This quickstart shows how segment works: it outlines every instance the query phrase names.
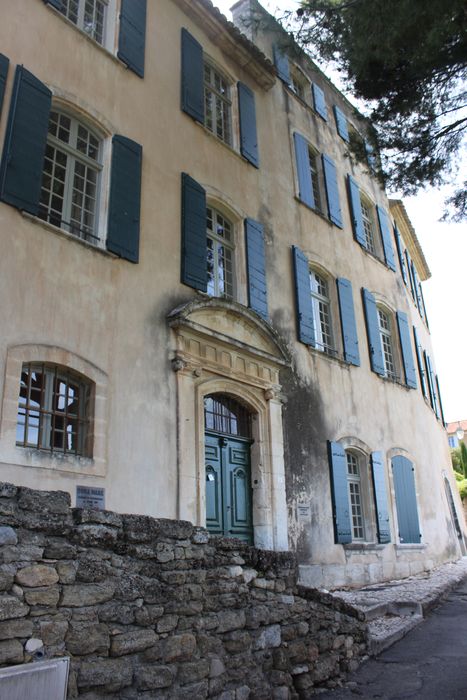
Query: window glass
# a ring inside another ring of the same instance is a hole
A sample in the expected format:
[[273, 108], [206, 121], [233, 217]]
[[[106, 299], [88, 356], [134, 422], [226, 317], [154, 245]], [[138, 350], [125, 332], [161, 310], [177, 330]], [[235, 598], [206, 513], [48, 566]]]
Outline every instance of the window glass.
[[105, 27], [107, 8], [107, 0], [61, 0], [60, 12], [98, 43], [103, 45], [105, 41]]
[[230, 145], [232, 144], [231, 123], [231, 110], [230, 87], [226, 80], [214, 67], [207, 63], [204, 64], [204, 88], [205, 110], [205, 126], [217, 136], [221, 140]]
[[315, 347], [325, 352], [334, 353], [331, 314], [331, 309], [328, 286], [328, 282], [324, 277], [314, 270], [310, 270], [310, 287], [312, 299], [313, 316], [315, 329], [316, 343]]
[[365, 248], [376, 256], [375, 237], [375, 227], [373, 209], [369, 202], [362, 197], [361, 198], [361, 208], [365, 241]]
[[313, 195], [315, 206], [316, 209], [321, 211], [321, 200], [319, 182], [318, 165], [318, 161], [317, 154], [310, 149], [308, 149], [309, 163], [311, 179]]
[[233, 299], [233, 254], [234, 250], [233, 241], [233, 232], [231, 222], [218, 211], [208, 206], [207, 211], [207, 276], [208, 280], [207, 291], [211, 296], [224, 297], [229, 299]]
[[386, 375], [387, 377], [395, 379], [397, 378], [395, 364], [393, 346], [391, 320], [389, 315], [380, 308], [378, 308], [378, 317], [380, 336]]
[[361, 484], [360, 467], [358, 458], [353, 452], [346, 452], [347, 466], [347, 473], [352, 530], [352, 540], [364, 540], [365, 536]]
[[227, 434], [251, 438], [251, 418], [250, 413], [247, 408], [230, 396], [219, 394], [205, 397], [204, 403], [205, 429]]

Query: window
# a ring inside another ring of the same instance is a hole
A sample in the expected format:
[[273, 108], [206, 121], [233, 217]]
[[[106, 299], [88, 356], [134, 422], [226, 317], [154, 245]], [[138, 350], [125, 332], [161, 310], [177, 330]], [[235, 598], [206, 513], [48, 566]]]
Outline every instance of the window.
[[221, 140], [230, 145], [232, 144], [231, 118], [231, 109], [230, 86], [226, 80], [213, 66], [208, 63], [204, 63], [204, 90], [205, 112], [205, 126]]
[[390, 315], [379, 307], [378, 308], [378, 319], [384, 367], [386, 376], [393, 379], [397, 378], [394, 355], [392, 335], [392, 324]]
[[375, 236], [375, 224], [373, 208], [371, 204], [364, 197], [360, 196], [361, 209], [362, 215], [365, 244], [366, 249], [373, 254], [376, 255]]
[[233, 282], [234, 268], [233, 255], [234, 257], [233, 228], [231, 223], [223, 214], [211, 207], [207, 207], [207, 293], [212, 296], [232, 299], [234, 295]]
[[108, 4], [106, 0], [61, 0], [60, 12], [99, 44], [104, 45], [105, 41], [105, 29], [107, 9]]
[[87, 126], [68, 114], [53, 109], [50, 114], [48, 135], [43, 170], [41, 193], [38, 216], [56, 226], [60, 227], [77, 236], [94, 244], [98, 244], [97, 222], [100, 176], [102, 169], [102, 145], [100, 137]]
[[47, 450], [52, 452], [85, 456], [90, 456], [89, 438], [91, 383], [83, 377], [60, 366], [41, 363], [25, 363], [22, 368], [17, 419], [16, 442], [18, 446]]
[[310, 83], [304, 75], [298, 68], [294, 66], [290, 66], [290, 87], [295, 94], [301, 99], [306, 102], [310, 102], [309, 90], [310, 92]]
[[455, 448], [458, 446], [458, 441], [457, 436], [453, 435], [454, 436], [448, 436], [448, 441], [450, 448], [454, 449]]
[[364, 517], [363, 513], [362, 494], [359, 458], [352, 452], [346, 451], [347, 471], [347, 475], [349, 494], [350, 509], [352, 533], [352, 540], [365, 540]]
[[312, 299], [313, 317], [316, 337], [315, 344], [316, 348], [328, 353], [334, 353], [332, 328], [331, 313], [331, 305], [327, 280], [320, 274], [311, 268], [309, 273], [310, 281], [310, 287]]
[[309, 147], [308, 152], [309, 165], [311, 178], [312, 189], [314, 201], [314, 208], [321, 211], [321, 201], [319, 181], [319, 175], [318, 164], [319, 162], [317, 154]]

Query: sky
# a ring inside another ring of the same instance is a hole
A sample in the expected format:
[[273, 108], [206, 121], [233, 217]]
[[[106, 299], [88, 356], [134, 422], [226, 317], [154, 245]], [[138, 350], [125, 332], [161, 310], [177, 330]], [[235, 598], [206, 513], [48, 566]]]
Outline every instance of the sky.
[[[467, 224], [442, 223], [438, 221], [443, 213], [443, 204], [448, 191], [429, 189], [414, 197], [404, 198], [404, 203], [425, 255], [432, 277], [422, 284], [432, 339], [435, 365], [439, 380], [445, 419], [449, 423], [467, 418], [467, 230]], [[270, 12], [277, 15], [284, 9], [295, 9], [299, 3], [294, 0], [261, 0], [261, 4]], [[213, 0], [214, 4], [231, 20], [229, 9], [235, 0]], [[390, 197], [398, 197], [393, 192]]]

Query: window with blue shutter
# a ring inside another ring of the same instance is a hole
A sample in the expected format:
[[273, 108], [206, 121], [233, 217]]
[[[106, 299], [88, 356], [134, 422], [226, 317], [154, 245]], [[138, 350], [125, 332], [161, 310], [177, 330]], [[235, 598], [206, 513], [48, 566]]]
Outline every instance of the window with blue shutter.
[[411, 461], [403, 456], [397, 456], [392, 458], [392, 464], [393, 476], [400, 542], [404, 544], [419, 543], [421, 539], [416, 497], [414, 473], [414, 469]]
[[360, 362], [357, 330], [354, 309], [353, 296], [351, 282], [347, 279], [339, 277], [336, 281], [337, 285], [339, 302], [341, 324], [345, 361], [355, 366], [360, 366]]
[[9, 65], [9, 59], [4, 55], [0, 53], [0, 116], [1, 114], [2, 108], [7, 77]]
[[298, 247], [292, 246], [294, 272], [296, 301], [297, 323], [297, 332], [299, 341], [303, 343], [314, 347], [316, 343], [316, 336], [314, 322], [312, 300], [310, 286], [309, 266], [307, 258]]
[[35, 216], [38, 211], [50, 110], [52, 93], [44, 84], [22, 66], [17, 66], [15, 76], [5, 137], [2, 160], [0, 168], [0, 199]]
[[433, 409], [437, 418], [439, 418], [439, 414], [437, 397], [435, 384], [434, 373], [432, 367], [431, 360], [425, 350], [424, 352], [424, 356], [427, 373], [428, 384], [430, 397], [430, 402]]
[[333, 108], [337, 130], [337, 131], [340, 136], [344, 141], [349, 142], [349, 135], [348, 128], [347, 119], [345, 115], [340, 108], [335, 104]]
[[274, 62], [277, 72], [279, 78], [288, 85], [289, 85], [291, 81], [290, 74], [290, 69], [289, 60], [287, 55], [285, 51], [277, 45], [273, 45], [273, 52]]
[[419, 313], [423, 318], [423, 309], [421, 301], [420, 292], [420, 283], [416, 269], [413, 260], [411, 260], [411, 269], [415, 294], [415, 298], [414, 300], [417, 306]]
[[417, 331], [415, 327], [413, 327], [414, 342], [416, 350], [417, 362], [421, 387], [424, 398], [428, 398], [428, 394], [427, 381], [426, 374], [424, 366], [423, 351], [419, 340]]
[[376, 516], [378, 538], [378, 542], [383, 544], [391, 542], [390, 522], [386, 484], [385, 471], [383, 457], [381, 452], [373, 452], [371, 455], [371, 461], [373, 488]]
[[141, 187], [142, 148], [138, 143], [119, 135], [114, 135], [112, 142], [112, 155], [107, 239], [106, 244], [108, 250], [136, 264], [139, 260], [140, 217]]
[[406, 264], [402, 240], [396, 223], [394, 221], [394, 228], [393, 226], [394, 233], [394, 237], [396, 242], [396, 246], [398, 255], [401, 272], [404, 283], [407, 287], [408, 282]]
[[268, 319], [268, 311], [265, 254], [264, 247], [264, 237], [262, 224], [251, 219], [245, 219], [246, 250], [248, 283], [248, 292], [249, 306], [261, 316], [265, 319]]
[[120, 17], [119, 44], [117, 55], [132, 71], [142, 78], [144, 77], [145, 48], [146, 22], [146, 0], [121, 0]]
[[62, 10], [63, 0], [43, 0], [45, 4], [49, 4], [53, 7], [58, 10]]
[[340, 228], [343, 228], [342, 216], [338, 188], [336, 167], [333, 160], [327, 155], [323, 154], [322, 159], [324, 176], [329, 218], [334, 224]]
[[181, 280], [184, 284], [204, 292], [207, 292], [207, 233], [206, 210], [206, 193], [203, 187], [187, 174], [182, 173], [182, 223]]
[[294, 141], [299, 188], [299, 197], [301, 201], [311, 208], [315, 207], [310, 166], [309, 153], [309, 145], [303, 136], [295, 131], [294, 136]]
[[419, 282], [419, 294], [422, 307], [423, 311], [422, 316], [429, 331], [429, 325], [424, 298], [421, 282]]
[[379, 206], [376, 206], [380, 231], [383, 244], [383, 247], [386, 265], [395, 272], [396, 269], [393, 248], [387, 213]]
[[255, 99], [254, 94], [248, 86], [239, 81], [238, 86], [239, 114], [240, 124], [240, 146], [241, 154], [253, 165], [258, 168], [259, 166], [259, 158], [256, 120]]
[[397, 320], [403, 364], [406, 385], [415, 389], [417, 388], [416, 373], [411, 345], [410, 335], [410, 331], [407, 316], [404, 312], [397, 311]]
[[385, 376], [386, 371], [381, 344], [378, 317], [378, 313], [375, 298], [368, 290], [362, 288], [362, 294], [364, 309], [367, 332], [371, 369], [380, 376]]
[[410, 282], [410, 288], [412, 297], [415, 303], [417, 298], [415, 288], [415, 281], [413, 275], [413, 266], [411, 258], [409, 253], [406, 248], [405, 254], [407, 266], [409, 282]]
[[341, 544], [350, 543], [352, 539], [351, 523], [348, 492], [347, 469], [347, 461], [345, 451], [340, 443], [328, 441], [328, 452], [330, 471], [331, 493], [332, 497], [334, 528], [335, 542]]
[[354, 236], [356, 240], [361, 246], [366, 247], [366, 239], [363, 221], [362, 211], [361, 207], [360, 190], [358, 185], [352, 176], [348, 175], [347, 179], [349, 200], [351, 217]]
[[441, 421], [444, 427], [446, 426], [445, 420], [444, 417], [444, 412], [442, 404], [440, 389], [439, 384], [438, 376], [436, 374], [435, 379], [435, 386], [438, 398], [439, 405], [439, 409]]
[[183, 111], [188, 114], [197, 121], [204, 124], [204, 71], [203, 51], [202, 47], [199, 43], [186, 29], [182, 28], [181, 33], [181, 106]]
[[313, 103], [315, 111], [327, 122], [327, 108], [325, 100], [324, 92], [319, 86], [312, 82], [312, 87]]

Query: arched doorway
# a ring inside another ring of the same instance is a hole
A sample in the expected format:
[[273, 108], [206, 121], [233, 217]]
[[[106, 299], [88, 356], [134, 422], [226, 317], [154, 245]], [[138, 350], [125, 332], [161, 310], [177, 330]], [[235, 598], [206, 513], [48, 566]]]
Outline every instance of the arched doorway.
[[251, 414], [247, 407], [242, 404], [230, 395], [218, 393], [209, 395], [204, 398], [205, 456], [206, 502], [206, 527], [213, 534], [241, 539], [249, 543], [253, 543], [252, 499], [251, 480], [251, 458], [250, 447], [252, 443]]

